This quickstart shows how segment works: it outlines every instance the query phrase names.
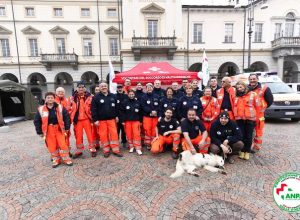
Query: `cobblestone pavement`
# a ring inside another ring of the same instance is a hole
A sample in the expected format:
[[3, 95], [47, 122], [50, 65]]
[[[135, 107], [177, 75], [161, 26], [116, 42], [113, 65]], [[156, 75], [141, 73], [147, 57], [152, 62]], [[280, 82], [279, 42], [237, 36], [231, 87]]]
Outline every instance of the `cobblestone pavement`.
[[11, 125], [10, 133], [0, 133], [0, 219], [135, 219], [268, 219], [300, 219], [300, 214], [289, 214], [280, 210], [273, 201], [272, 188], [275, 180], [286, 171], [300, 171], [299, 149], [300, 131], [300, 123], [294, 123], [283, 121], [268, 121], [263, 151], [257, 154], [249, 161], [242, 161], [237, 158], [235, 165], [226, 165], [228, 176], [201, 170], [199, 178], [185, 174], [180, 178], [173, 180], [168, 177], [174, 171], [176, 161], [171, 159], [170, 151], [158, 156], [152, 156], [148, 151], [142, 156], [133, 155], [126, 152], [124, 158], [119, 158], [112, 156], [105, 160], [102, 155], [92, 159], [87, 151], [83, 157], [74, 161], [74, 167], [61, 166], [52, 170], [49, 156], [41, 138], [35, 135], [32, 120]]

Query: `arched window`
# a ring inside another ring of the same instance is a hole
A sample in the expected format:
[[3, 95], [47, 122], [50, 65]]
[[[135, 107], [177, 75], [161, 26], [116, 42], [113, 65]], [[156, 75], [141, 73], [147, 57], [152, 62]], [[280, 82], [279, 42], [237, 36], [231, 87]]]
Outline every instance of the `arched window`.
[[295, 14], [291, 12], [290, 12], [286, 15], [285, 30], [285, 37], [293, 37], [294, 35]]

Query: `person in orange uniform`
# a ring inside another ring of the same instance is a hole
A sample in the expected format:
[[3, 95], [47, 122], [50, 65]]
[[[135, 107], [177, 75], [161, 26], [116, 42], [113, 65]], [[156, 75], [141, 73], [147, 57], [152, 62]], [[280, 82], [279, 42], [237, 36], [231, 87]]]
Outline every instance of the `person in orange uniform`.
[[141, 112], [142, 108], [139, 102], [135, 97], [135, 93], [134, 90], [129, 90], [128, 94], [128, 98], [124, 99], [122, 103], [120, 108], [121, 110], [121, 115], [120, 120], [125, 129], [125, 131], [127, 139], [129, 146], [129, 153], [133, 153], [135, 149], [138, 155], [142, 155], [141, 146], [141, 135], [140, 122], [142, 121]]
[[259, 151], [262, 147], [262, 137], [264, 132], [265, 120], [264, 113], [266, 109], [267, 108], [271, 106], [273, 102], [273, 95], [270, 89], [267, 85], [263, 85], [263, 87], [258, 81], [258, 76], [255, 74], [250, 74], [249, 77], [249, 89], [257, 94], [259, 101], [261, 105], [260, 112], [258, 112], [256, 121], [254, 142], [253, 145], [253, 152]]
[[94, 122], [99, 128], [98, 132], [100, 137], [100, 143], [103, 150], [103, 156], [107, 159], [110, 155], [110, 150], [112, 150], [113, 154], [119, 157], [123, 157], [122, 153], [120, 152], [120, 148], [119, 137], [117, 132], [118, 112], [117, 104], [117, 100], [116, 96], [108, 91], [108, 87], [107, 83], [103, 82], [99, 84], [100, 89], [100, 93], [94, 96], [92, 102], [92, 117]]
[[160, 102], [160, 97], [157, 95], [153, 93], [153, 86], [151, 83], [147, 83], [146, 86], [146, 92], [142, 97], [140, 101], [141, 105], [143, 109], [143, 126], [145, 133], [144, 143], [148, 150], [152, 149], [151, 148], [151, 143], [155, 136], [156, 135], [155, 130], [157, 125], [158, 119], [158, 114]]
[[76, 151], [74, 155], [73, 156], [74, 159], [79, 157], [82, 156], [82, 153], [84, 149], [83, 140], [83, 129], [85, 132], [88, 140], [89, 146], [89, 150], [91, 154], [92, 157], [96, 157], [96, 150], [93, 142], [92, 127], [93, 125], [91, 115], [91, 101], [92, 97], [91, 94], [86, 91], [85, 83], [81, 81], [77, 83], [77, 89], [74, 93], [72, 98], [71, 111], [71, 121], [73, 122], [76, 142]]
[[247, 85], [242, 81], [238, 81], [236, 85], [237, 90], [235, 99], [234, 104], [234, 115], [236, 122], [242, 133], [244, 146], [240, 153], [240, 158], [242, 159], [249, 160], [250, 156], [251, 147], [252, 143], [253, 133], [255, 126], [257, 114], [260, 110], [260, 105], [259, 100], [255, 92], [249, 91]]
[[128, 94], [129, 90], [133, 89], [132, 88], [131, 83], [131, 79], [130, 78], [126, 78], [124, 82], [124, 88], [123, 89], [125, 94]]
[[234, 116], [233, 111], [235, 96], [235, 88], [231, 86], [231, 78], [229, 77], [223, 77], [222, 81], [221, 82], [222, 86], [223, 87], [218, 90], [217, 91], [217, 97], [220, 107], [220, 112], [227, 111], [229, 115], [231, 120], [234, 120]]
[[[100, 137], [98, 131], [98, 126], [93, 123], [92, 130], [93, 142], [96, 150], [100, 149]], [[97, 86], [95, 86], [94, 91], [94, 95], [98, 95], [96, 94], [100, 93], [100, 89], [99, 85]]]
[[201, 121], [196, 119], [196, 110], [194, 109], [189, 109], [187, 113], [187, 118], [183, 119], [181, 123], [181, 130], [183, 134], [184, 137], [182, 141], [182, 146], [183, 150], [190, 150], [192, 154], [198, 153], [202, 153], [204, 154], [208, 153], [208, 151], [210, 144], [210, 138], [208, 137], [208, 133], [205, 128], [202, 122]]
[[69, 149], [66, 143], [66, 137], [67, 133], [70, 128], [70, 118], [68, 113], [66, 109], [62, 105], [58, 104], [54, 101], [55, 99], [55, 94], [51, 92], [45, 93], [45, 104], [39, 107], [34, 119], [34, 123], [37, 134], [44, 138], [48, 150], [51, 155], [52, 163], [53, 168], [57, 167], [61, 162], [61, 159], [67, 166], [72, 166], [73, 164], [69, 156]]
[[173, 109], [170, 107], [166, 109], [165, 108], [164, 117], [160, 118], [156, 128], [156, 136], [153, 140], [151, 146], [151, 151], [153, 154], [157, 154], [163, 152], [165, 143], [166, 144], [173, 144], [172, 152], [173, 150], [172, 158], [174, 159], [178, 159], [178, 147], [180, 143], [180, 136], [181, 132], [179, 123], [176, 118], [173, 118]]
[[[71, 105], [70, 99], [65, 97], [65, 89], [62, 87], [58, 87], [56, 90], [55, 102], [62, 105], [67, 111], [70, 115]], [[67, 145], [68, 146], [70, 151], [71, 151], [70, 140], [71, 132], [70, 129], [67, 133], [66, 141]], [[72, 155], [70, 152], [70, 158]]]
[[211, 125], [213, 123], [218, 116], [220, 112], [220, 106], [216, 98], [212, 96], [212, 90], [210, 87], [206, 87], [204, 90], [204, 97], [203, 95], [200, 99], [202, 104], [203, 110], [201, 117], [202, 122], [203, 122], [205, 127], [209, 134]]

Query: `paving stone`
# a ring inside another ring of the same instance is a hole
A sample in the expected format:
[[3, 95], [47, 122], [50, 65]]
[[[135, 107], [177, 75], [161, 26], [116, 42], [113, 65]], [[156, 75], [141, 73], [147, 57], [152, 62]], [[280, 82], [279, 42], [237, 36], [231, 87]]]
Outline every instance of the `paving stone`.
[[[284, 213], [276, 207], [271, 194], [274, 180], [287, 171], [300, 171], [300, 160], [294, 155], [300, 155], [299, 145], [300, 135], [299, 123], [287, 123], [283, 121], [270, 121], [266, 123], [263, 150], [255, 155], [248, 161], [237, 159], [234, 165], [226, 165], [227, 174], [226, 176], [204, 170], [199, 170], [200, 178], [185, 174], [177, 179], [170, 179], [169, 175], [175, 170], [176, 161], [172, 159], [169, 152], [156, 156], [145, 150], [142, 157], [124, 152], [124, 158], [119, 158], [112, 156], [105, 160], [101, 154], [95, 158], [91, 158], [89, 152], [85, 149], [83, 157], [74, 161], [74, 167], [69, 167], [62, 165], [55, 169], [51, 168], [50, 157], [41, 139], [35, 135], [32, 121], [26, 121], [11, 125], [7, 133], [0, 133], [0, 219], [6, 220], [10, 217], [16, 219], [82, 219], [86, 220], [99, 219], [205, 219], [288, 219], [300, 219], [299, 214], [290, 214]], [[73, 147], [75, 143], [72, 137], [71, 144]]]

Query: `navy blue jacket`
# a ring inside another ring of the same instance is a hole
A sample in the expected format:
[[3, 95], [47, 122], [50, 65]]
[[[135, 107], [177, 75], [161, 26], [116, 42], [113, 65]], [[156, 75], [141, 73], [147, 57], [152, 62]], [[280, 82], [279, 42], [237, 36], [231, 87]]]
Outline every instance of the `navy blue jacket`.
[[93, 121], [104, 120], [108, 120], [115, 119], [118, 115], [117, 103], [117, 99], [115, 95], [111, 93], [107, 93], [109, 94], [106, 96], [100, 92], [100, 93], [94, 96], [92, 100], [92, 110], [91, 108], [92, 117]]
[[121, 113], [120, 114], [121, 108], [121, 103], [126, 99], [128, 99], [127, 93], [126, 95], [123, 91], [123, 93], [118, 93], [118, 91], [115, 95], [117, 100], [117, 109], [118, 113], [116, 114], [120, 115]]
[[151, 93], [145, 93], [142, 97], [140, 101], [143, 111], [143, 116], [151, 117], [150, 115], [151, 111], [156, 111], [158, 115], [159, 110], [160, 98], [160, 97], [155, 94]]
[[178, 100], [183, 96], [184, 96], [185, 93], [179, 90], [175, 91], [173, 89], [173, 98], [176, 98]]
[[141, 100], [142, 97], [145, 93], [144, 94], [143, 90], [136, 90], [135, 95], [138, 100]]
[[217, 93], [216, 95], [218, 89], [219, 90], [221, 88], [218, 84], [215, 90], [211, 87], [212, 91], [212, 96], [216, 98], [217, 98]]
[[203, 96], [203, 93], [200, 89], [199, 91], [199, 87], [196, 88], [198, 89], [194, 89], [193, 92], [193, 96], [197, 96], [199, 98]]
[[185, 88], [183, 86], [178, 90], [181, 91], [184, 95], [185, 93]]
[[188, 117], [187, 116], [187, 111], [191, 108], [195, 109], [196, 111], [197, 116], [200, 117], [202, 113], [203, 109], [201, 99], [195, 96], [189, 97], [185, 96], [181, 97], [178, 103], [178, 108], [177, 112], [180, 119]]
[[166, 97], [165, 97], [161, 99], [160, 104], [158, 116], [160, 117], [164, 117], [164, 113], [167, 108], [172, 108], [173, 110], [173, 118], [177, 118], [177, 112], [178, 100], [174, 98], [170, 99], [169, 99]]
[[153, 90], [153, 94], [155, 94], [159, 96], [161, 98], [166, 96], [166, 91], [164, 89], [160, 88], [154, 88]]
[[126, 99], [121, 103], [121, 109], [120, 120], [121, 122], [130, 121], [142, 121], [142, 108], [139, 102], [136, 98], [132, 99], [128, 99], [130, 98]]
[[229, 141], [229, 145], [231, 145], [239, 141], [242, 141], [242, 134], [239, 128], [235, 122], [231, 120], [225, 125], [223, 125], [221, 124], [219, 119], [213, 123], [211, 127], [210, 132], [211, 143], [216, 145], [220, 147], [220, 146], [226, 139]]

